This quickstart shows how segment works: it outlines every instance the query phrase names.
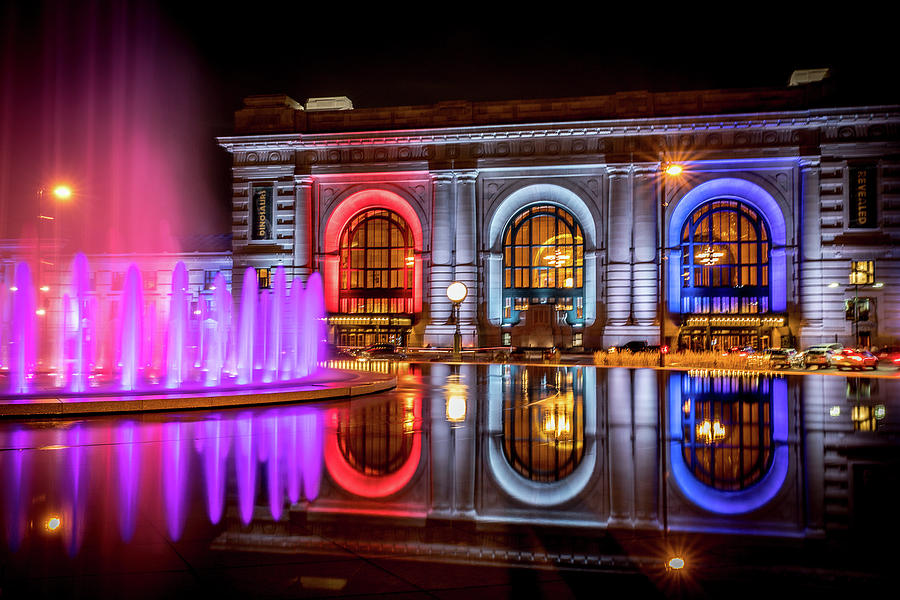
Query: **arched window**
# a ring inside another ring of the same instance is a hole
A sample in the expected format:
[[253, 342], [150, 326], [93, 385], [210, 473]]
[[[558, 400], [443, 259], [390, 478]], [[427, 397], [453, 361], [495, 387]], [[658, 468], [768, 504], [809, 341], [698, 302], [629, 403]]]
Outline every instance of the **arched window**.
[[550, 369], [522, 369], [507, 381], [508, 388], [504, 393], [503, 420], [503, 448], [507, 462], [521, 475], [532, 481], [541, 482], [560, 481], [572, 473], [581, 462], [584, 455], [584, 399], [583, 372], [572, 368]]
[[404, 219], [395, 212], [384, 209], [370, 209], [354, 217], [343, 231], [340, 244], [339, 309], [341, 313], [401, 313], [410, 314], [414, 312], [413, 295], [415, 268], [414, 241], [410, 228]]
[[716, 200], [702, 205], [693, 211], [683, 225], [681, 238], [682, 260], [682, 313], [714, 313], [734, 314], [765, 313], [769, 311], [769, 259], [771, 243], [766, 223], [755, 210], [743, 202], [732, 200]]
[[584, 322], [584, 240], [581, 226], [569, 212], [555, 205], [544, 204], [531, 206], [519, 213], [507, 227], [503, 240], [504, 263], [503, 320], [509, 323], [519, 321], [519, 311], [528, 310], [530, 303], [555, 304], [557, 313], [571, 324]]
[[745, 490], [760, 480], [770, 471], [775, 449], [773, 419], [773, 393], [772, 378], [760, 375], [742, 375], [729, 377], [711, 377], [691, 376], [682, 378], [681, 399], [682, 454], [686, 465], [699, 482], [718, 490], [727, 491]]

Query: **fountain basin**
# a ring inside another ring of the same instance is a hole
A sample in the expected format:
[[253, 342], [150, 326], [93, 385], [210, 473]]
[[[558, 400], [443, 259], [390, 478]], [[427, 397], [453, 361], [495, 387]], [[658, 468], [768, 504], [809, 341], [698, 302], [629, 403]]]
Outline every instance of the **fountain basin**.
[[332, 369], [320, 369], [317, 373], [301, 380], [276, 383], [238, 385], [227, 387], [172, 390], [147, 390], [131, 392], [111, 391], [78, 394], [47, 390], [26, 395], [0, 397], [0, 417], [39, 418], [116, 413], [127, 413], [251, 406], [345, 398], [380, 392], [396, 387], [397, 381], [395, 376], [377, 373]]

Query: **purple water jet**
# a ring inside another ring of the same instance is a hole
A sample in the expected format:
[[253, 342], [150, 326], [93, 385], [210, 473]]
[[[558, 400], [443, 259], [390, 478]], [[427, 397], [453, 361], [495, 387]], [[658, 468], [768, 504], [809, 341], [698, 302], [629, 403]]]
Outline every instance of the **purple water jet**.
[[30, 269], [27, 263], [19, 263], [16, 268], [15, 275], [15, 286], [9, 290], [12, 292], [11, 299], [10, 372], [11, 392], [15, 394], [27, 393], [30, 389], [30, 380], [34, 375], [36, 364], [36, 323], [35, 294]]
[[189, 318], [188, 313], [188, 275], [187, 270], [183, 262], [178, 262], [174, 270], [172, 280], [172, 291], [170, 297], [169, 326], [168, 327], [166, 371], [166, 388], [176, 388], [181, 385], [187, 374], [186, 347], [187, 343]]

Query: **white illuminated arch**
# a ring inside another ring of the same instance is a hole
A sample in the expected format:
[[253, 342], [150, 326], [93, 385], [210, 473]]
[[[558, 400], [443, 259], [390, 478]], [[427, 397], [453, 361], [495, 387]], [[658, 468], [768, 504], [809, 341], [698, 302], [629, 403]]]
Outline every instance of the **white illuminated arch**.
[[567, 188], [552, 184], [541, 183], [528, 185], [515, 190], [502, 200], [490, 218], [488, 228], [488, 245], [491, 250], [491, 256], [486, 267], [486, 285], [488, 300], [487, 305], [488, 317], [492, 324], [501, 325], [502, 318], [502, 236], [506, 228], [513, 218], [527, 207], [539, 204], [549, 204], [556, 205], [571, 213], [580, 224], [585, 237], [584, 264], [585, 325], [592, 325], [596, 317], [596, 295], [597, 291], [596, 270], [596, 260], [593, 251], [597, 245], [597, 229], [594, 216], [587, 204], [579, 195]]

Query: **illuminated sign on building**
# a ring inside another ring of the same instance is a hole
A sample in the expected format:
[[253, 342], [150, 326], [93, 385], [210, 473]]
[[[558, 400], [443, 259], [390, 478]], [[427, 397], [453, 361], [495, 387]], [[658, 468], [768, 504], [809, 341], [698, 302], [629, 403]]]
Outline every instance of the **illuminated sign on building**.
[[270, 186], [268, 187], [252, 187], [251, 216], [251, 240], [268, 240], [273, 238], [274, 200], [274, 188]]
[[849, 218], [849, 228], [856, 229], [870, 229], [878, 226], [876, 180], [877, 182], [877, 171], [875, 167], [852, 167], [848, 170], [850, 175]]

